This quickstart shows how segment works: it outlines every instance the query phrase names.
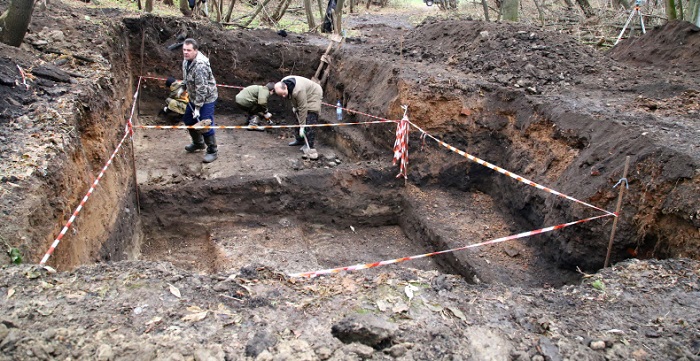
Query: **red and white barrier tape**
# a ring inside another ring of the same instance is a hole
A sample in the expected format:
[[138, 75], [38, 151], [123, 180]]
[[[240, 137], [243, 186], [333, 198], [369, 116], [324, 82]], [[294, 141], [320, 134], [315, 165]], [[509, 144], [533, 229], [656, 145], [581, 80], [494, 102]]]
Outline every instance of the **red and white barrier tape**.
[[466, 158], [479, 164], [501, 173], [518, 181], [544, 191], [558, 196], [578, 203], [605, 213], [608, 215], [616, 216], [618, 215], [614, 213], [564, 194], [552, 189], [539, 184], [495, 165], [456, 148], [446, 143], [427, 133], [422, 129], [409, 121], [410, 124], [428, 137], [434, 140], [441, 145], [452, 151], [457, 153]]
[[67, 223], [64, 226], [60, 233], [42, 259], [39, 266], [43, 266], [48, 260], [50, 256], [51, 256], [63, 237], [71, 226], [87, 201], [90, 196], [94, 191], [109, 166], [111, 165], [114, 158], [124, 142], [129, 135], [128, 129], [125, 129], [125, 133], [123, 137], [112, 154], [107, 162], [78, 206], [74, 211]]
[[272, 129], [289, 128], [310, 127], [324, 127], [347, 126], [353, 125], [374, 124], [386, 123], [393, 122], [391, 123], [397, 122], [392, 120], [382, 120], [380, 121], [373, 121], [349, 123], [339, 123], [317, 124], [297, 125], [299, 124], [289, 125], [270, 125], [248, 126], [216, 126], [218, 125], [210, 126], [176, 126], [154, 125], [135, 125], [134, 128], [145, 129], [196, 129], [200, 130], [207, 129]]
[[113, 160], [116, 155], [129, 135], [133, 135], [133, 127], [132, 120], [135, 109], [136, 99], [138, 95], [138, 89], [134, 94], [132, 101], [133, 103], [130, 116], [125, 127], [125, 133], [106, 163], [85, 195], [78, 206], [74, 211], [69, 219], [40, 262], [40, 266], [43, 266], [48, 260], [53, 253], [63, 237], [67, 232], [84, 206], [87, 201], [98, 185], [100, 180], [104, 175], [106, 171], [112, 163]]
[[402, 120], [397, 125], [396, 138], [393, 150], [394, 152], [393, 161], [393, 165], [399, 164], [400, 173], [396, 176], [397, 178], [402, 176], [407, 179], [408, 154], [409, 124], [407, 116], [404, 116]]
[[560, 229], [574, 225], [579, 224], [610, 216], [613, 214], [605, 214], [576, 221], [531, 231], [521, 233], [461, 247], [457, 248], [434, 252], [418, 255], [371, 263], [321, 270], [317, 271], [289, 274], [288, 277], [303, 277], [312, 278], [320, 275], [338, 273], [344, 271], [353, 271], [372, 268], [401, 262], [434, 256], [441, 254], [450, 253], [471, 248], [474, 248], [490, 244], [500, 243], [510, 240], [527, 237]]
[[[338, 107], [337, 105], [322, 102], [322, 104], [330, 107], [342, 109], [348, 113], [359, 114], [371, 118], [379, 120], [383, 120], [389, 122], [398, 122], [398, 120], [393, 120], [376, 116], [366, 113], [346, 108], [342, 107]], [[237, 86], [221, 84], [215, 84], [219, 87], [238, 89], [244, 89], [244, 86]], [[141, 76], [140, 78], [147, 79], [166, 81], [166, 78], [145, 76]]]
[[29, 88], [29, 86], [26, 81], [26, 75], [23, 69], [17, 64], [16, 65], [19, 71], [22, 78], [22, 84], [26, 87], [27, 91]]

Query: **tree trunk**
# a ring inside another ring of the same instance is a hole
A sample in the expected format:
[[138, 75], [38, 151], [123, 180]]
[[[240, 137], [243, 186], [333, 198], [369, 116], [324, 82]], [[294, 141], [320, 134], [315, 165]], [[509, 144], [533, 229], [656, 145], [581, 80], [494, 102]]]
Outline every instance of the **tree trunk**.
[[696, 26], [700, 27], [700, 0], [691, 0], [690, 5], [690, 10], [691, 16], [689, 20], [692, 23]]
[[317, 0], [320, 14], [320, 18], [323, 19], [324, 19], [325, 13], [326, 8], [325, 8], [322, 0]]
[[351, 15], [354, 11], [354, 6], [355, 0], [350, 0], [349, 7], [349, 13], [351, 13]]
[[501, 10], [502, 18], [503, 20], [517, 22], [519, 15], [519, 0], [504, 0], [502, 3]]
[[677, 19], [677, 16], [675, 4], [675, 0], [665, 0], [665, 10], [667, 18], [667, 21], [672, 21]]
[[584, 13], [585, 17], [588, 18], [594, 16], [594, 12], [588, 0], [576, 0], [576, 1]]
[[141, 0], [137, 0], [137, 6], [138, 10], [142, 10], [143, 7], [142, 6]]
[[153, 0], [145, 0], [144, 12], [149, 13], [151, 13], [153, 10]]
[[273, 20], [278, 23], [282, 18], [286, 12], [286, 11], [292, 0], [282, 0], [278, 6], [273, 16]]
[[264, 0], [262, 3], [261, 1], [253, 14], [250, 18], [244, 25], [244, 27], [248, 27], [260, 12], [263, 8], [265, 6], [269, 3], [270, 0]]
[[34, 4], [34, 0], [11, 0], [7, 9], [0, 17], [0, 41], [11, 46], [19, 47], [22, 42], [28, 28], [31, 18]]
[[218, 0], [209, 0], [212, 2], [212, 6], [216, 12], [216, 22], [219, 23], [221, 22], [221, 13], [219, 3], [216, 1]]
[[538, 2], [538, 0], [533, 0], [534, 3], [538, 12], [540, 22], [542, 27], [544, 28], [545, 24], [545, 20], [544, 13], [540, 6]]
[[481, 3], [483, 8], [485, 20], [487, 22], [491, 21], [489, 19], [488, 7], [487, 0], [481, 0]]
[[334, 29], [337, 34], [342, 34], [342, 16], [343, 12], [344, 0], [337, 0], [335, 11], [335, 15], [334, 20], [335, 20], [336, 28]]
[[230, 5], [229, 5], [225, 19], [225, 22], [229, 22], [232, 14], [232, 11], [234, 7], [236, 0], [231, 0]]
[[567, 7], [568, 8], [570, 9], [574, 7], [574, 5], [572, 1], [573, 0], [564, 0], [565, 3]]
[[315, 28], [316, 28], [315, 20], [313, 14], [313, 10], [311, 4], [311, 0], [304, 0], [304, 5], [309, 31], [310, 31]]
[[181, 12], [184, 16], [191, 16], [192, 14], [191, 9], [190, 11], [188, 0], [179, 0], [179, 8]]

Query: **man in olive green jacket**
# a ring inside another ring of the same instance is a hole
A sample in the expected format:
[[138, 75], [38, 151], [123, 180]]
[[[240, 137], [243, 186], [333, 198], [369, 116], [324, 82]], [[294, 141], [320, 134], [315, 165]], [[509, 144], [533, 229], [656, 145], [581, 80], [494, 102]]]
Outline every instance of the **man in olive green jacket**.
[[277, 95], [291, 100], [298, 122], [301, 126], [295, 140], [289, 144], [290, 146], [307, 145], [302, 148], [305, 157], [313, 160], [318, 159], [318, 153], [314, 147], [315, 137], [315, 131], [314, 127], [309, 127], [305, 129], [304, 125], [312, 125], [318, 123], [318, 117], [321, 109], [323, 93], [321, 86], [309, 79], [299, 76], [287, 76], [274, 85], [274, 90]]
[[[258, 126], [261, 117], [269, 121], [271, 116], [268, 110], [268, 97], [273, 93], [274, 83], [271, 82], [264, 86], [260, 85], [252, 85], [244, 88], [236, 95], [235, 100], [238, 107], [246, 111], [248, 115], [246, 121], [247, 125], [254, 126]], [[248, 129], [251, 130], [264, 130], [262, 129]]]

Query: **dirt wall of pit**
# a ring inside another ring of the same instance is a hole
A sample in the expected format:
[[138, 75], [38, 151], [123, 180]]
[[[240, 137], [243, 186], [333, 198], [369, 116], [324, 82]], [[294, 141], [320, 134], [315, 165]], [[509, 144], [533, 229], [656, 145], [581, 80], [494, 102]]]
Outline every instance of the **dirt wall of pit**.
[[[107, 59], [112, 65], [108, 71], [94, 71], [94, 78], [83, 76], [73, 83], [71, 92], [43, 107], [35, 107], [39, 113], [27, 114], [29, 118], [59, 104], [66, 113], [65, 124], [73, 130], [61, 137], [62, 147], [44, 171], [37, 170], [33, 174], [21, 204], [24, 210], [9, 214], [2, 227], [2, 233], [13, 244], [19, 244], [26, 262], [39, 262], [73, 213], [82, 203], [84, 197], [124, 135], [125, 123], [131, 108], [134, 85], [129, 73], [131, 60], [122, 50], [128, 43], [128, 39], [122, 35], [120, 24], [101, 24], [99, 31], [108, 34], [105, 45], [112, 57]], [[83, 264], [102, 261], [132, 259], [138, 252], [138, 217], [130, 156], [130, 145], [128, 138], [63, 238], [47, 264], [60, 269], [70, 269]], [[94, 70], [100, 68], [93, 63]], [[59, 69], [55, 74], [63, 74]]]
[[[425, 67], [423, 71], [401, 62], [369, 61], [347, 49], [340, 53], [326, 89], [327, 96], [345, 99], [347, 107], [398, 119], [401, 115], [400, 104], [409, 105], [410, 120], [430, 133], [458, 148], [534, 181], [604, 209], [614, 210], [618, 189], [613, 187], [622, 176], [626, 155], [631, 156], [628, 192], [625, 196], [613, 252], [613, 261], [632, 257], [700, 257], [698, 250], [700, 224], [695, 204], [700, 203], [700, 165], [697, 159], [644, 137], [633, 123], [619, 122], [613, 117], [598, 117], [576, 112], [553, 99], [529, 95], [524, 91], [506, 89], [476, 78], [454, 76], [440, 67]], [[438, 184], [465, 190], [474, 189], [487, 193], [499, 201], [505, 211], [522, 221], [523, 230], [544, 227], [589, 217], [597, 213], [593, 210], [518, 182], [448, 151], [432, 142], [422, 150], [418, 132], [411, 131], [409, 181], [421, 185]], [[536, 239], [561, 266], [595, 269], [602, 267], [612, 222], [592, 222]], [[367, 139], [372, 139], [379, 149], [390, 149], [393, 144], [392, 130], [369, 127], [364, 133]]]

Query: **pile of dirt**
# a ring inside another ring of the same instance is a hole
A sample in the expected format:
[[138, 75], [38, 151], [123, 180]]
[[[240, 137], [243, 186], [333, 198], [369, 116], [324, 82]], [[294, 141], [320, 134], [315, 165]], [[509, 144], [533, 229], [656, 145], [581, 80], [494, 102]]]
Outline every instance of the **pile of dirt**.
[[607, 53], [614, 59], [641, 65], [650, 65], [668, 70], [679, 70], [691, 73], [700, 72], [700, 28], [686, 21], [672, 21], [650, 30], [643, 36], [624, 40]]
[[94, 359], [99, 360], [155, 359], [190, 360], [450, 360], [463, 359], [488, 360], [698, 360], [700, 341], [698, 295], [700, 291], [700, 263], [686, 260], [630, 261], [587, 277], [581, 284], [557, 289], [546, 288], [526, 289], [501, 285], [469, 285], [459, 277], [428, 271], [398, 270], [390, 267], [308, 280], [290, 279], [273, 269], [256, 266], [245, 267], [235, 274], [196, 275], [160, 262], [123, 262], [82, 267], [70, 273], [48, 274], [28, 266], [7, 268], [0, 273], [0, 360]]
[[503, 85], [527, 89], [531, 93], [538, 93], [557, 87], [581, 83], [581, 79], [603, 73], [611, 66], [611, 62], [601, 54], [590, 47], [585, 47], [568, 35], [549, 32], [544, 32], [539, 29], [518, 24], [506, 23], [501, 24], [460, 19], [442, 20], [428, 18], [406, 37], [405, 42], [395, 41], [388, 45], [388, 50], [397, 55], [401, 54], [409, 61], [441, 64], [449, 70], [477, 74], [485, 80]]

